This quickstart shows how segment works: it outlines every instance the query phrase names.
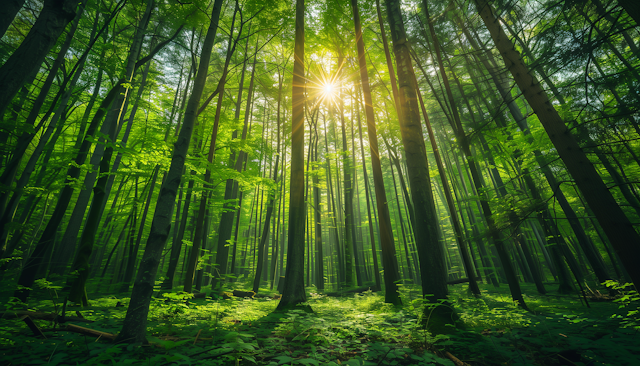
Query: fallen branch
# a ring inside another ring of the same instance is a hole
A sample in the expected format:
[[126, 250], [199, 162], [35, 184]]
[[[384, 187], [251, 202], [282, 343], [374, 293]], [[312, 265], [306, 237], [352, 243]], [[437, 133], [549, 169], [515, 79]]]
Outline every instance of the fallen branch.
[[28, 315], [24, 315], [19, 318], [19, 319], [24, 321], [30, 329], [34, 334], [36, 336], [40, 336], [46, 339], [46, 337], [42, 331], [33, 321]]
[[100, 331], [79, 326], [71, 324], [67, 324], [66, 326], [59, 329], [61, 330], [73, 332], [85, 335], [97, 337], [99, 339], [105, 339], [113, 341], [115, 340], [116, 336], [115, 334], [108, 333]]
[[449, 352], [445, 350], [444, 354], [447, 358], [451, 360], [456, 366], [468, 366], [470, 365], [460, 360]]

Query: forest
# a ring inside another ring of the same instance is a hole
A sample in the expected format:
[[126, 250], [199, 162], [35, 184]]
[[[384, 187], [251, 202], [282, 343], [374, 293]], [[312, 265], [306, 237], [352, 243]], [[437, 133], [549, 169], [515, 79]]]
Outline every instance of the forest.
[[521, 365], [640, 366], [640, 70], [640, 1], [626, 0], [2, 0], [0, 9], [0, 365], [439, 365], [444, 366]]

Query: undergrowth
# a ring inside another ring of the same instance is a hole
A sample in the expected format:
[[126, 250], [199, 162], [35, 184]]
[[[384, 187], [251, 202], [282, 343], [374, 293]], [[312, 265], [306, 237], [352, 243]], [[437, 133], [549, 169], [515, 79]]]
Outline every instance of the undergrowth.
[[[159, 294], [153, 299], [149, 315], [148, 332], [149, 346], [116, 344], [65, 331], [54, 330], [52, 322], [40, 320], [35, 323], [45, 331], [46, 339], [35, 337], [24, 323], [8, 314], [18, 305], [7, 300], [3, 303], [7, 311], [0, 322], [0, 365], [326, 365], [376, 366], [381, 365], [431, 365], [454, 366], [457, 359], [469, 365], [640, 365], [640, 337], [638, 333], [638, 294], [623, 285], [610, 283], [623, 293], [615, 303], [605, 302], [591, 303], [590, 309], [582, 305], [576, 295], [525, 296], [531, 312], [526, 312], [511, 302], [509, 297], [493, 287], [484, 287], [480, 299], [469, 295], [464, 285], [451, 287], [450, 303], [461, 317], [456, 330], [447, 335], [425, 332], [424, 306], [418, 286], [406, 286], [401, 289], [404, 306], [396, 307], [384, 303], [382, 294], [371, 292], [334, 297], [318, 294], [315, 288], [308, 288], [308, 304], [313, 310], [312, 314], [301, 309], [282, 313], [274, 312], [278, 301], [268, 296], [264, 298], [194, 299], [192, 294], [173, 292]], [[91, 295], [91, 307], [67, 308], [67, 316], [78, 312], [93, 323], [75, 324], [114, 334], [121, 328], [129, 298], [123, 295]], [[62, 301], [57, 296], [57, 288], [50, 283], [43, 283], [38, 293], [42, 296], [31, 304], [31, 310], [60, 313]], [[533, 295], [535, 290], [524, 285], [524, 292]]]

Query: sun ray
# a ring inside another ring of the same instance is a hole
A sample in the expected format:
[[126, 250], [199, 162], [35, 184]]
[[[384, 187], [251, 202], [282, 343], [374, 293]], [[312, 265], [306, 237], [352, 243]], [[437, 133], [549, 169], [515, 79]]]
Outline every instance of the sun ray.
[[314, 62], [315, 66], [315, 71], [311, 68], [307, 77], [307, 85], [308, 97], [312, 100], [311, 109], [315, 109], [322, 104], [326, 104], [329, 106], [333, 106], [338, 104], [338, 99], [341, 93], [345, 81], [341, 71], [345, 63], [344, 59], [336, 70], [329, 73], [325, 69], [325, 64], [321, 62]]

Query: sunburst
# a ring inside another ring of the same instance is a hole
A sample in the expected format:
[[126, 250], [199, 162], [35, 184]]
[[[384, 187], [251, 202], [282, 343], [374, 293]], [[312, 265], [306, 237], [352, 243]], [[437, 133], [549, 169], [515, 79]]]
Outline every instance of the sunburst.
[[334, 85], [330, 80], [322, 85], [322, 93], [324, 98], [332, 98], [337, 94], [338, 88], [336, 85]]
[[344, 61], [337, 69], [335, 72], [331, 73], [326, 72], [322, 64], [320, 64], [316, 72], [311, 71], [308, 77], [308, 81], [307, 86], [310, 99], [314, 100], [312, 108], [313, 110], [322, 104], [326, 104], [330, 107], [337, 105], [340, 97], [344, 82], [341, 71], [344, 65]]

